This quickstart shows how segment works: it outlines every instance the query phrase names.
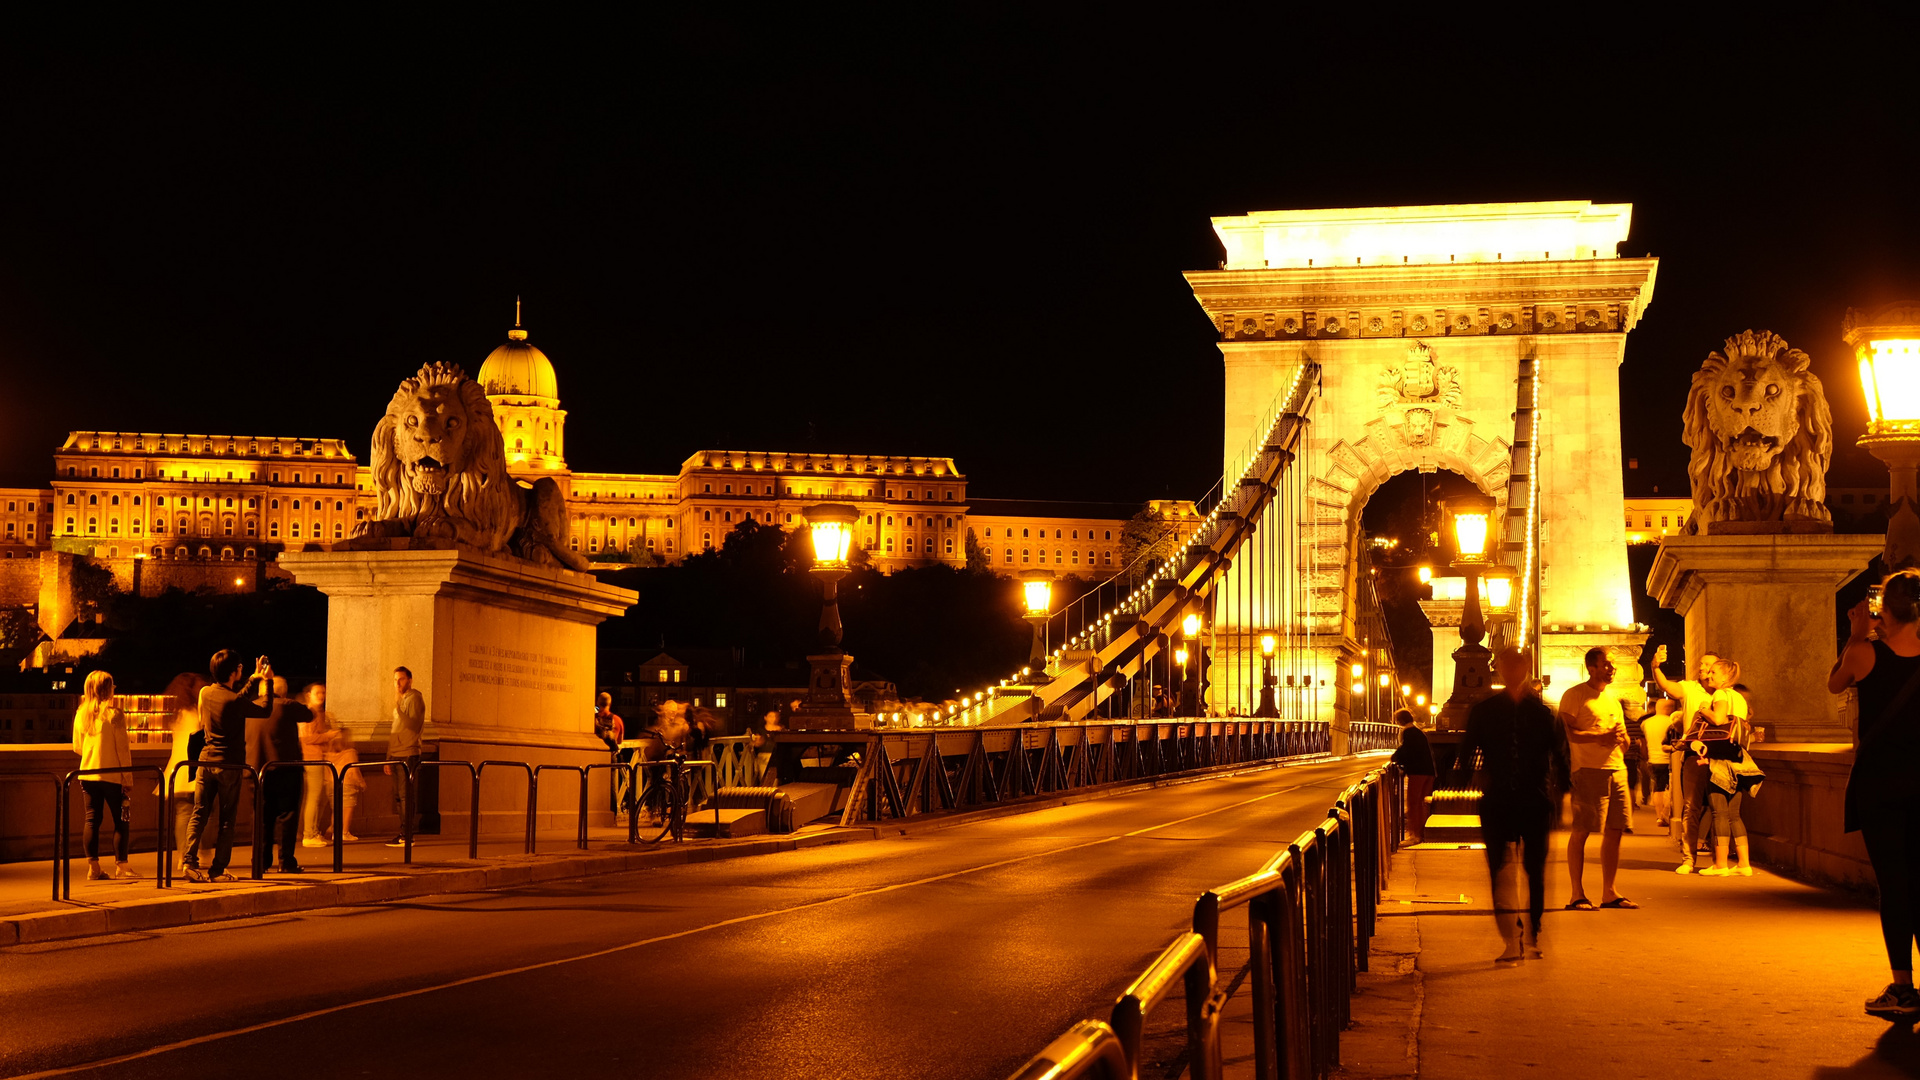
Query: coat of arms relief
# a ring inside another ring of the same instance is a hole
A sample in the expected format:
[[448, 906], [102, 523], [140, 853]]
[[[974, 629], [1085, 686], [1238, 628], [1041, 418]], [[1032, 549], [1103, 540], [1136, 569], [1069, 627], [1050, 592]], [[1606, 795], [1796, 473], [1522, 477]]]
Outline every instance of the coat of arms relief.
[[1395, 428], [1409, 445], [1425, 446], [1433, 444], [1437, 425], [1462, 405], [1462, 389], [1457, 368], [1437, 363], [1429, 346], [1416, 340], [1398, 365], [1382, 368], [1376, 392], [1377, 405], [1389, 425]]

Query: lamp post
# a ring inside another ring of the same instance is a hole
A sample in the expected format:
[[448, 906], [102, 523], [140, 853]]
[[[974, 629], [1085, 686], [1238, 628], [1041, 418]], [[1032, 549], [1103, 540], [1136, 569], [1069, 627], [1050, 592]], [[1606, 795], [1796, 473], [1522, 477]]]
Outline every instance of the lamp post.
[[1046, 653], [1044, 633], [1050, 616], [1052, 587], [1054, 575], [1051, 570], [1037, 569], [1024, 572], [1021, 576], [1025, 612], [1024, 617], [1032, 626], [1032, 640], [1028, 668], [1043, 673], [1038, 678], [1043, 681]]
[[796, 730], [843, 730], [858, 727], [858, 719], [847, 694], [852, 658], [841, 648], [843, 629], [838, 609], [837, 584], [848, 574], [854, 523], [859, 519], [857, 507], [843, 504], [821, 504], [802, 510], [810, 531], [814, 557], [810, 572], [821, 583], [823, 598], [818, 630], [822, 652], [809, 655], [811, 674], [806, 700], [793, 719]]
[[1461, 630], [1462, 646], [1452, 654], [1456, 665], [1454, 688], [1441, 714], [1441, 730], [1464, 728], [1465, 713], [1490, 692], [1490, 649], [1480, 643], [1487, 633], [1481, 602], [1480, 576], [1487, 562], [1490, 521], [1496, 500], [1486, 495], [1473, 494], [1444, 500], [1441, 506], [1455, 541], [1454, 569], [1465, 577]]
[[[1198, 638], [1202, 627], [1201, 615], [1189, 612], [1182, 620], [1184, 646], [1175, 653], [1182, 667], [1182, 686], [1181, 701], [1182, 715], [1192, 717], [1201, 715], [1200, 688], [1200, 662]], [[1190, 670], [1187, 665], [1187, 657], [1191, 652], [1194, 662]]]
[[1274, 673], [1274, 660], [1277, 643], [1276, 635], [1270, 632], [1262, 633], [1260, 641], [1262, 656], [1262, 688], [1258, 706], [1253, 714], [1257, 718], [1278, 718], [1280, 714], [1277, 707], [1276, 692], [1277, 679]]
[[1913, 567], [1920, 562], [1920, 514], [1916, 514], [1916, 473], [1920, 468], [1920, 303], [1908, 302], [1886, 306], [1870, 313], [1849, 309], [1842, 324], [1843, 338], [1856, 352], [1868, 414], [1868, 426], [1858, 443], [1890, 468], [1888, 523], [1883, 558], [1888, 572]]

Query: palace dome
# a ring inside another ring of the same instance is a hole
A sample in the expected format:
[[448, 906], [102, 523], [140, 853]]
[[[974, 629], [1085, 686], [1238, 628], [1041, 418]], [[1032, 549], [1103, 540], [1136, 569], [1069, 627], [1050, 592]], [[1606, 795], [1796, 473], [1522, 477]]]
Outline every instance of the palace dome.
[[482, 364], [477, 379], [489, 396], [511, 395], [558, 400], [557, 380], [553, 365], [546, 355], [527, 341], [527, 332], [517, 327], [508, 332], [509, 341], [492, 351]]

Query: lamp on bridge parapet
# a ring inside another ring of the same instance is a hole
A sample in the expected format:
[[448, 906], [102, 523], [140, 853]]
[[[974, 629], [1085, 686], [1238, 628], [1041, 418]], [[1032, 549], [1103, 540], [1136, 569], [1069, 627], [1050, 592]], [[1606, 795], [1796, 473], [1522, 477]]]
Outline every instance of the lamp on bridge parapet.
[[1032, 642], [1028, 665], [1029, 670], [1044, 672], [1037, 679], [1045, 682], [1044, 670], [1047, 653], [1044, 634], [1050, 615], [1054, 573], [1048, 569], [1027, 570], [1020, 575], [1025, 609], [1024, 617], [1032, 626]]
[[[1181, 715], [1191, 717], [1203, 715], [1200, 697], [1198, 651], [1201, 647], [1198, 642], [1203, 623], [1201, 616], [1196, 613], [1188, 613], [1182, 620], [1184, 646], [1175, 652], [1182, 669], [1182, 689], [1180, 699]], [[1196, 662], [1189, 670], [1187, 659], [1188, 654], [1194, 654]]]
[[814, 557], [810, 573], [821, 582], [823, 598], [818, 632], [823, 652], [808, 656], [812, 673], [805, 703], [793, 718], [793, 727], [803, 730], [829, 730], [852, 729], [860, 724], [847, 694], [852, 657], [842, 651], [843, 629], [838, 608], [837, 583], [849, 573], [854, 524], [859, 517], [856, 506], [841, 504], [824, 504], [804, 508], [803, 514], [809, 526]]
[[1262, 658], [1262, 688], [1258, 706], [1252, 716], [1258, 718], [1278, 718], [1280, 714], [1277, 705], [1276, 692], [1277, 678], [1274, 672], [1275, 653], [1277, 646], [1277, 636], [1271, 632], [1261, 634], [1260, 643]]
[[1920, 302], [1894, 304], [1869, 313], [1849, 309], [1843, 323], [1843, 339], [1855, 348], [1869, 418], [1866, 432], [1857, 442], [1890, 468], [1889, 516], [1883, 558], [1888, 571], [1913, 567], [1920, 562], [1920, 514], [1916, 514], [1916, 473], [1920, 468]]
[[[1465, 577], [1463, 611], [1460, 632], [1463, 645], [1452, 654], [1456, 665], [1454, 688], [1443, 711], [1441, 730], [1463, 729], [1466, 712], [1490, 693], [1491, 650], [1481, 643], [1487, 632], [1481, 601], [1481, 575], [1489, 559], [1490, 520], [1496, 505], [1494, 498], [1478, 493], [1442, 500], [1442, 511], [1455, 542], [1454, 569]], [[1508, 577], [1508, 597], [1512, 594]]]

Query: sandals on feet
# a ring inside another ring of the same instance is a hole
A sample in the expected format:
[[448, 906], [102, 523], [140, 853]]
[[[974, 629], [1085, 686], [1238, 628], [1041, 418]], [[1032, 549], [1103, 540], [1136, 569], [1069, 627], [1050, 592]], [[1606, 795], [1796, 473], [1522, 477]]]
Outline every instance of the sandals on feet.
[[1595, 906], [1590, 899], [1583, 897], [1565, 905], [1565, 910], [1572, 911], [1592, 911], [1596, 910]]
[[1639, 905], [1624, 897], [1616, 897], [1615, 899], [1603, 902], [1599, 907], [1611, 909], [1638, 909]]

